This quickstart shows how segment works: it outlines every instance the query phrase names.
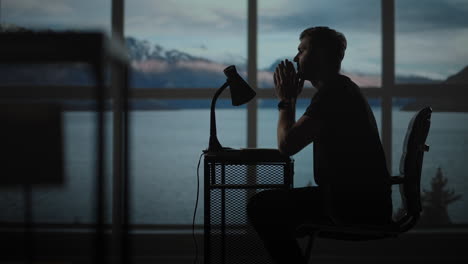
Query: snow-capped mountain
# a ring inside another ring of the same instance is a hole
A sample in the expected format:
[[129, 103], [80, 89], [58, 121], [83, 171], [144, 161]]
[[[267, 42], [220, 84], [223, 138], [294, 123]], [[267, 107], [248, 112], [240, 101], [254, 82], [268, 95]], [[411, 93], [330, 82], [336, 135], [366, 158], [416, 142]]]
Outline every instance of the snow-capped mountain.
[[157, 44], [153, 44], [146, 40], [138, 40], [133, 37], [127, 37], [125, 40], [128, 51], [130, 56], [133, 61], [158, 60], [163, 60], [169, 63], [175, 63], [183, 61], [209, 61], [203, 58], [194, 56], [187, 53], [172, 49], [173, 50], [166, 50], [161, 46]]

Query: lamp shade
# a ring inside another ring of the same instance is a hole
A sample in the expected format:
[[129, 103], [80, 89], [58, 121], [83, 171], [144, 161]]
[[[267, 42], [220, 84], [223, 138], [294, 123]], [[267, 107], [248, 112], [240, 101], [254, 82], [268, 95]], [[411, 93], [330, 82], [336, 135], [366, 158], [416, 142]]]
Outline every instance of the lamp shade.
[[248, 83], [243, 80], [243, 79], [238, 73], [234, 65], [232, 65], [224, 69], [224, 72], [227, 77], [227, 81], [230, 87], [231, 98], [233, 106], [238, 106], [244, 104], [248, 102], [255, 97], [256, 93], [249, 85]]

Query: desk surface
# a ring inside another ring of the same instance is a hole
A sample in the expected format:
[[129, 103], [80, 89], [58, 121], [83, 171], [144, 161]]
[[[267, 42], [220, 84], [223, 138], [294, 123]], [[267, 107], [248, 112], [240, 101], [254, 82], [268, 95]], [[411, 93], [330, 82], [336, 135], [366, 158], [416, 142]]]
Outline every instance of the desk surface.
[[249, 162], [293, 162], [293, 159], [290, 157], [282, 154], [276, 149], [254, 148], [248, 148], [244, 149], [229, 149], [218, 152], [207, 152], [204, 154], [205, 160], [210, 161]]

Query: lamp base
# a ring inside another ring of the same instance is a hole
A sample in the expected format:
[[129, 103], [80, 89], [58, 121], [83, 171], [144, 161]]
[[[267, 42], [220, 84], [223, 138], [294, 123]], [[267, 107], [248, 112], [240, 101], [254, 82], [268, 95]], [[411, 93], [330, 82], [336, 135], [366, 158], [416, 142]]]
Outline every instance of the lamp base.
[[223, 151], [224, 148], [222, 147], [217, 138], [216, 135], [211, 135], [209, 141], [209, 145], [207, 150], [204, 151], [207, 152], [218, 152]]
[[204, 153], [213, 152], [221, 152], [225, 151], [234, 150], [233, 148], [226, 147], [222, 147], [218, 140], [216, 136], [210, 136], [209, 146], [208, 149], [203, 150]]

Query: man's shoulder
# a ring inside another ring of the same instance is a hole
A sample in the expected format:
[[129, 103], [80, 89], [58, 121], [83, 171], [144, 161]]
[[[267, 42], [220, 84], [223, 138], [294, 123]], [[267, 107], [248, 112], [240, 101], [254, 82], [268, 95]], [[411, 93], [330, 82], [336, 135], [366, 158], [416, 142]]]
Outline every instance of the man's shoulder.
[[352, 79], [345, 75], [341, 75], [341, 73], [337, 79], [337, 86], [342, 88], [346, 91], [354, 93], [360, 93], [360, 88]]
[[347, 76], [340, 74], [339, 74], [328, 83], [323, 91], [321, 91], [322, 97], [334, 97], [345, 94], [354, 93], [360, 93], [360, 89], [358, 85]]
[[362, 95], [359, 86], [348, 77], [344, 75], [338, 74], [334, 80], [330, 82], [327, 86], [320, 90], [315, 94], [306, 110], [305, 115], [313, 116], [312, 112], [321, 112], [322, 115], [327, 114], [336, 114], [342, 112], [349, 112], [349, 109], [355, 107], [357, 103], [362, 101]]

